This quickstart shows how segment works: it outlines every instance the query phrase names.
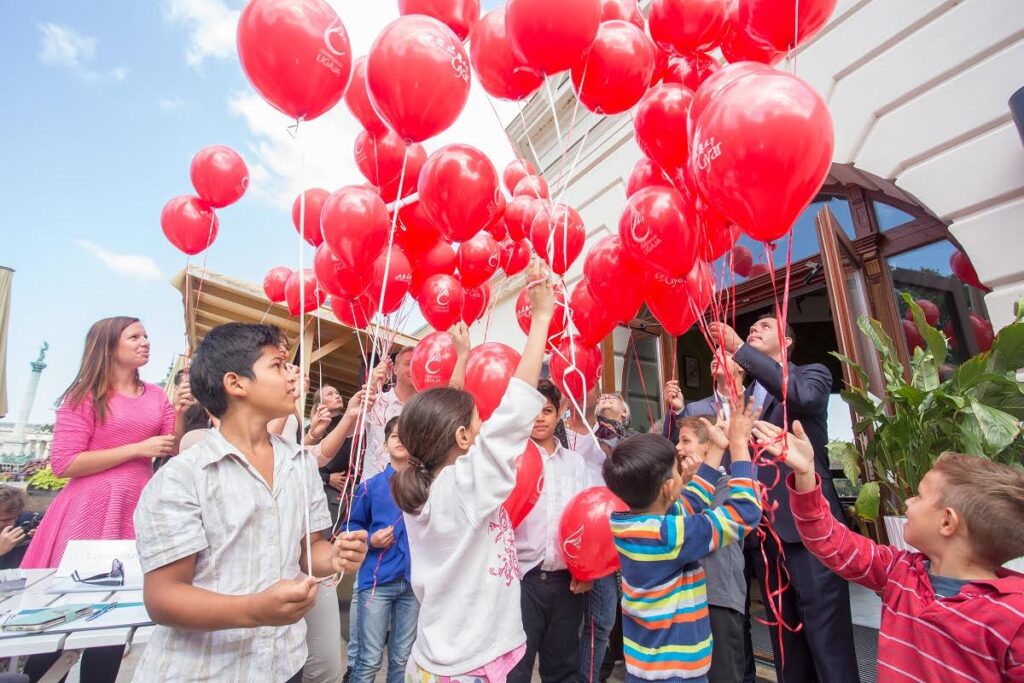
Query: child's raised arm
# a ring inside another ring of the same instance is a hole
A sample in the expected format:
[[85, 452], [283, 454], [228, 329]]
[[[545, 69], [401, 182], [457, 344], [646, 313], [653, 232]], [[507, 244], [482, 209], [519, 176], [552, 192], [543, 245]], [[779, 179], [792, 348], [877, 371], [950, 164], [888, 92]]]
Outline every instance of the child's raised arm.
[[540, 260], [536, 259], [530, 264], [527, 274], [527, 284], [532, 310], [531, 326], [527, 341], [514, 377], [532, 386], [536, 386], [539, 381], [546, 347], [549, 327], [554, 314], [555, 298], [547, 267]]

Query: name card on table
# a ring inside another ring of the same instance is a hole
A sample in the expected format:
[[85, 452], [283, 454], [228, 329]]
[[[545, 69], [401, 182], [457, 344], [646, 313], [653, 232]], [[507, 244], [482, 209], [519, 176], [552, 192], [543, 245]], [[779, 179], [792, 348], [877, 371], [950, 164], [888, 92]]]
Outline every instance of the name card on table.
[[[48, 593], [108, 592], [122, 590], [141, 590], [143, 575], [135, 540], [75, 540], [68, 543], [60, 564], [52, 580], [44, 590]], [[119, 582], [118, 573], [123, 574], [123, 582]], [[120, 566], [115, 572], [115, 560]]]

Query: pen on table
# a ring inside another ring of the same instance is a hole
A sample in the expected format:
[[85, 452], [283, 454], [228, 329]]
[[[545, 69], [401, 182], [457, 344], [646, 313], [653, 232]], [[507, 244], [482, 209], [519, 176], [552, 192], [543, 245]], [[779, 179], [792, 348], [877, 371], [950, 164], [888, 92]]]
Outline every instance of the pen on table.
[[95, 611], [84, 620], [91, 621], [96, 619], [111, 610], [117, 606], [117, 602], [113, 602], [111, 603], [107, 603]]

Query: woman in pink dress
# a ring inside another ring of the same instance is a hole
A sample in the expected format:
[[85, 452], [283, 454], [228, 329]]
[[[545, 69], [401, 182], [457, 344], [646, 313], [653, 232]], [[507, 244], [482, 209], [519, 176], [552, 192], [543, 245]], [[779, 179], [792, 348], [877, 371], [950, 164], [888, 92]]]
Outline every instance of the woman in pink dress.
[[79, 374], [62, 397], [57, 414], [50, 461], [54, 474], [71, 479], [49, 507], [25, 555], [21, 568], [57, 568], [69, 540], [122, 540], [135, 538], [133, 515], [140, 496], [153, 471], [153, 459], [176, 453], [185, 426], [184, 413], [193, 402], [186, 379], [179, 389], [173, 409], [162, 388], [141, 381], [138, 370], [149, 361], [150, 341], [138, 318], [116, 317], [99, 320], [89, 330]]

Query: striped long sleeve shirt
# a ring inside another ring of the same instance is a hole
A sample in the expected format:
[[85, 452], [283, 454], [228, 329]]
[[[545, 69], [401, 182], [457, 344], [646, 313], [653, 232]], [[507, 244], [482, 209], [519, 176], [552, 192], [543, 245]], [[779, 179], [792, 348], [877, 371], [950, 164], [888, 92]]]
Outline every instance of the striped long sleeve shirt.
[[809, 492], [795, 492], [792, 474], [788, 480], [792, 513], [804, 545], [828, 567], [844, 578], [882, 594], [883, 608], [878, 648], [878, 683], [940, 682], [945, 683], [977, 683], [1024, 682], [1024, 575], [1008, 570], [997, 570], [997, 579], [973, 581], [963, 586], [959, 594], [944, 598], [936, 595], [928, 572], [929, 564], [926, 556], [877, 544], [836, 522], [819, 487]]
[[757, 525], [761, 517], [760, 500], [751, 477], [750, 462], [733, 462], [729, 498], [722, 506], [709, 509], [719, 472], [703, 465], [676, 504], [664, 515], [635, 515], [628, 513], [612, 513], [611, 528], [622, 567], [624, 653], [629, 677], [648, 680], [671, 681], [699, 679], [705, 676], [711, 664], [712, 641], [707, 604], [705, 574], [698, 561], [715, 550], [740, 540]]

